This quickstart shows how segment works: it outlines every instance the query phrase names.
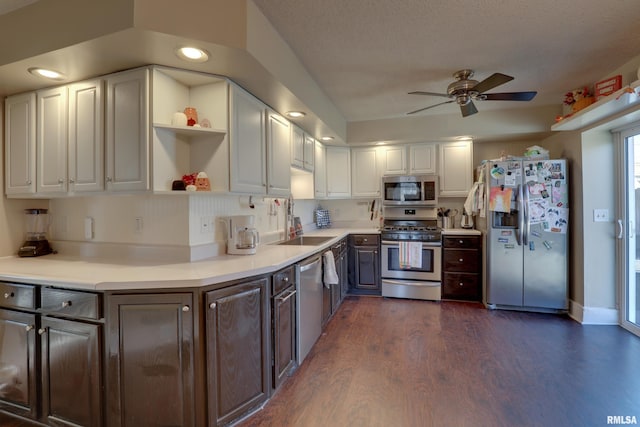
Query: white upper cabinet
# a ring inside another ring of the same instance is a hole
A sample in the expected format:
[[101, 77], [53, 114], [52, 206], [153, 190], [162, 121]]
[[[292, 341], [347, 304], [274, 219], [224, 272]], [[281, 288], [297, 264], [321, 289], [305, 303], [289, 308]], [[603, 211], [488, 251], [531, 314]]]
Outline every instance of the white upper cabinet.
[[41, 193], [63, 193], [67, 191], [67, 144], [68, 94], [67, 87], [58, 87], [51, 89], [38, 91], [36, 95], [37, 103], [36, 141], [37, 165], [36, 175], [37, 179], [36, 192]]
[[466, 197], [473, 184], [473, 154], [471, 141], [460, 141], [458, 142], [449, 142], [440, 144], [439, 166], [440, 188], [439, 196], [446, 197]]
[[298, 127], [292, 124], [291, 143], [291, 165], [295, 167], [309, 171], [314, 171], [315, 139]]
[[397, 146], [387, 146], [382, 148], [380, 152], [382, 160], [382, 175], [402, 175], [407, 173], [407, 148], [403, 145], [399, 145]]
[[414, 144], [409, 146], [409, 174], [434, 174], [437, 172], [436, 153], [436, 144], [428, 144]]
[[233, 192], [257, 194], [266, 194], [267, 190], [265, 127], [265, 105], [256, 98], [236, 85], [231, 85], [230, 108], [230, 127], [229, 131], [230, 143], [230, 174], [231, 178], [230, 189]]
[[304, 146], [304, 169], [310, 171], [314, 171], [314, 164], [315, 144], [316, 140], [311, 136], [305, 133]]
[[285, 154], [289, 152], [291, 144], [290, 141], [292, 133], [290, 123], [283, 117], [271, 110], [267, 110], [267, 120], [266, 124], [267, 128], [267, 158], [268, 162], [267, 167], [267, 179], [268, 183], [267, 194], [275, 196], [282, 196], [287, 197], [291, 192], [291, 171], [289, 159]]
[[380, 197], [381, 178], [380, 167], [380, 150], [376, 147], [367, 147], [365, 148], [354, 148], [351, 150], [352, 172], [352, 186], [351, 191], [353, 197]]
[[5, 103], [5, 191], [8, 196], [34, 194], [36, 189], [36, 93], [27, 93], [6, 98]]
[[327, 198], [347, 198], [351, 197], [351, 150], [347, 147], [326, 146], [326, 151], [325, 155], [326, 163], [326, 172], [327, 194]]
[[315, 198], [319, 199], [323, 199], [327, 197], [327, 185], [326, 150], [325, 145], [318, 141], [315, 141], [315, 150], [314, 189]]
[[142, 68], [106, 76], [107, 95], [106, 100], [106, 128], [105, 132], [106, 158], [106, 180], [107, 190], [114, 191], [137, 191], [149, 189], [149, 84], [148, 68]]
[[69, 107], [68, 156], [68, 191], [73, 192], [81, 192], [100, 191], [104, 189], [104, 114], [103, 79], [94, 80], [72, 84], [68, 86]]

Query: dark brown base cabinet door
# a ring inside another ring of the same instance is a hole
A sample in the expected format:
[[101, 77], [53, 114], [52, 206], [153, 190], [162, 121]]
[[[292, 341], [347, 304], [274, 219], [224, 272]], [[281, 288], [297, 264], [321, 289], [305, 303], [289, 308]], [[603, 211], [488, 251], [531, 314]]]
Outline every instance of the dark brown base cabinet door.
[[110, 297], [108, 305], [108, 386], [107, 390], [108, 404], [107, 414], [108, 425], [133, 427], [146, 426], [177, 426], [186, 427], [195, 425], [194, 387], [193, 380], [194, 371], [193, 302], [191, 293], [172, 294], [116, 295]]
[[103, 426], [102, 408], [103, 404], [102, 369], [101, 325], [90, 324], [54, 318], [43, 317], [39, 333], [41, 337], [41, 345], [43, 416], [48, 424], [59, 426]]
[[295, 354], [296, 348], [296, 310], [295, 287], [291, 287], [280, 294], [280, 295], [273, 298], [273, 386], [274, 390], [278, 388], [295, 364], [296, 360]]
[[352, 253], [353, 255], [353, 280], [351, 284], [355, 289], [366, 290], [380, 290], [380, 279], [378, 250], [374, 247], [355, 247]]
[[35, 319], [36, 315], [0, 309], [0, 409], [5, 409], [13, 413], [32, 418], [37, 418], [36, 338]]
[[224, 425], [247, 413], [251, 409], [259, 406], [267, 400], [269, 391], [269, 359], [268, 344], [269, 330], [267, 290], [268, 278], [257, 280], [207, 292], [206, 297], [206, 325], [208, 388], [209, 392], [208, 403], [209, 426]]

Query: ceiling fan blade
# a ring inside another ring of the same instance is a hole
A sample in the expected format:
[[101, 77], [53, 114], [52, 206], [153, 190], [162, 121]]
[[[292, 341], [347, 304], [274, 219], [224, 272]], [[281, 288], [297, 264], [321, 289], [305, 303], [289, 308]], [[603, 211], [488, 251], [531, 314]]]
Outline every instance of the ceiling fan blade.
[[408, 115], [418, 113], [426, 110], [432, 108], [442, 105], [454, 102], [454, 100], [449, 100], [451, 101], [447, 101], [440, 103], [436, 104], [423, 108], [406, 113]]
[[536, 96], [537, 92], [535, 91], [531, 91], [529, 92], [521, 92], [501, 93], [497, 93], [485, 94], [481, 95], [480, 99], [485, 100], [513, 101], [530, 101]]
[[463, 118], [469, 116], [478, 112], [473, 102], [474, 101], [469, 101], [469, 103], [460, 106]]
[[496, 87], [506, 83], [514, 79], [513, 77], [499, 73], [495, 73], [473, 87], [473, 90], [479, 92], [477, 93], [482, 93], [492, 89]]
[[410, 92], [407, 94], [420, 95], [438, 96], [443, 97], [449, 97], [449, 95], [447, 94], [437, 93], [421, 91], [412, 91], [414, 92]]

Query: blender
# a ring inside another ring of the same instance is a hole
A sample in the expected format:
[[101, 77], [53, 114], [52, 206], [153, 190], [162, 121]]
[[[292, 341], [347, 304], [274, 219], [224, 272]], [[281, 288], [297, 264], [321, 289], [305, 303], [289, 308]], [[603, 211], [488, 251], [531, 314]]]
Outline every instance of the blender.
[[25, 209], [26, 223], [26, 240], [20, 248], [18, 254], [21, 257], [35, 257], [52, 253], [52, 249], [46, 238], [46, 231], [49, 225], [49, 217], [47, 209]]

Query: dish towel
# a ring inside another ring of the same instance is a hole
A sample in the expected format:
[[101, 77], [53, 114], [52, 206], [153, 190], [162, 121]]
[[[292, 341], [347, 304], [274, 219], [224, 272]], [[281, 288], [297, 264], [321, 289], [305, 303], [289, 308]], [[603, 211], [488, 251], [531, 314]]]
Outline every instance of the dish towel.
[[401, 269], [420, 268], [422, 267], [422, 242], [417, 242], [399, 241], [399, 266]]
[[335, 285], [339, 283], [339, 279], [337, 274], [333, 252], [329, 250], [323, 254], [324, 274], [323, 280], [325, 287], [330, 288], [330, 285]]

